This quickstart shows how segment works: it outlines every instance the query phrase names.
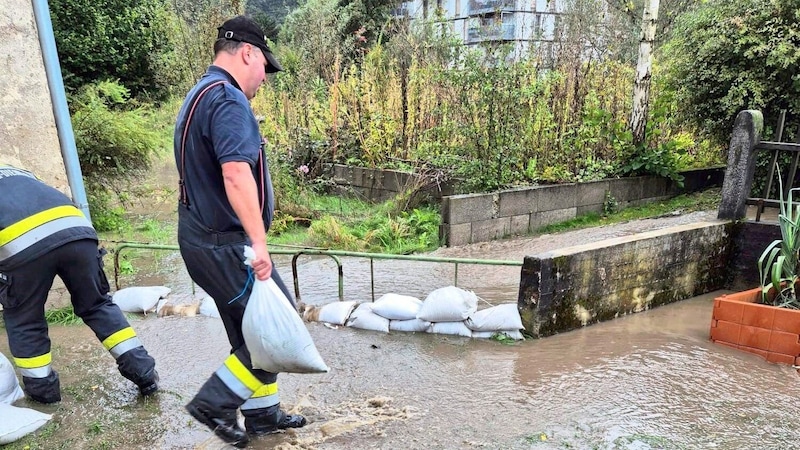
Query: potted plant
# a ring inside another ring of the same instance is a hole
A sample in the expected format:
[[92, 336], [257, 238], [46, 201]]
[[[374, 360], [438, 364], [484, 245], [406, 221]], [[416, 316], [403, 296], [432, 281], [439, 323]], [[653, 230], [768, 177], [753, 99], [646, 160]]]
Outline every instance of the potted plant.
[[797, 295], [800, 278], [798, 267], [798, 256], [800, 252], [800, 204], [794, 205], [793, 195], [799, 188], [792, 188], [784, 199], [782, 181], [778, 170], [780, 199], [778, 220], [782, 238], [772, 242], [759, 257], [758, 263], [761, 286], [750, 290], [726, 295], [715, 298], [712, 315], [711, 341], [763, 356], [767, 361], [800, 366], [800, 302]]

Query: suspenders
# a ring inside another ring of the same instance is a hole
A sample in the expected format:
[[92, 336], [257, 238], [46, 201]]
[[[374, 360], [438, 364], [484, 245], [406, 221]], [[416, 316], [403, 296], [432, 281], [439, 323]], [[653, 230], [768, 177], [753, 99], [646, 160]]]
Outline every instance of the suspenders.
[[213, 87], [226, 83], [226, 81], [221, 80], [211, 83], [199, 92], [192, 103], [184, 127], [181, 140], [180, 157], [181, 161], [180, 162], [179, 185], [180, 189], [180, 203], [188, 206], [189, 204], [185, 181], [185, 143], [191, 121], [196, 107], [203, 95], [204, 95]]
[[[180, 195], [179, 200], [182, 205], [189, 206], [189, 202], [185, 179], [185, 143], [192, 117], [201, 98], [212, 88], [228, 82], [223, 80], [219, 80], [209, 84], [198, 93], [193, 101], [189, 110], [182, 134], [180, 148], [180, 164], [179, 179]], [[264, 149], [263, 144], [259, 151], [259, 157], [257, 163], [259, 167], [261, 186], [263, 190], [267, 189], [264, 171], [264, 165], [262, 161]], [[263, 216], [264, 204], [267, 196], [267, 192], [263, 191], [260, 207]]]

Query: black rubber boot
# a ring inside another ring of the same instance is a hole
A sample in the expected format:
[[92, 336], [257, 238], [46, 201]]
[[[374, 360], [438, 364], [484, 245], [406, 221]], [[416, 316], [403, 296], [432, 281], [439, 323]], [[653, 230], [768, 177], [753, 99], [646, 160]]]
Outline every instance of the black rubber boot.
[[213, 413], [197, 403], [194, 400], [185, 406], [190, 415], [201, 423], [205, 425], [224, 441], [238, 448], [245, 448], [249, 440], [247, 433], [239, 427], [236, 417], [236, 409], [229, 413]]
[[151, 395], [157, 392], [159, 388], [158, 383], [160, 379], [158, 372], [154, 369], [153, 371], [152, 377], [148, 380], [143, 381], [142, 383], [138, 385], [139, 390], [141, 397], [146, 397]]
[[196, 395], [186, 406], [187, 411], [196, 419], [208, 427], [219, 437], [226, 442], [241, 448], [245, 447], [249, 440], [246, 432], [237, 423], [237, 412], [239, 407], [243, 402], [235, 393], [228, 388], [218, 375], [213, 374], [204, 384]]
[[245, 429], [248, 434], [256, 436], [274, 433], [289, 428], [300, 428], [306, 425], [307, 421], [304, 416], [297, 414], [288, 414], [280, 409], [280, 404], [275, 406], [263, 409], [243, 412], [245, 419]]
[[45, 404], [55, 403], [61, 401], [59, 374], [53, 369], [50, 374], [44, 378], [37, 378], [23, 377], [24, 391], [27, 397], [37, 402]]
[[158, 374], [155, 368], [155, 361], [147, 352], [143, 347], [138, 347], [128, 351], [123, 354], [116, 360], [120, 374], [127, 379], [136, 384], [140, 392], [144, 396], [149, 395], [157, 391]]

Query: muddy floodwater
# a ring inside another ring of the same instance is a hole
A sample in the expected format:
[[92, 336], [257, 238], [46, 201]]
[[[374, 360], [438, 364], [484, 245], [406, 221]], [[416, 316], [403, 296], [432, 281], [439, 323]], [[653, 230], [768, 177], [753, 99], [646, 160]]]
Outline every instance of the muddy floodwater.
[[[551, 337], [512, 344], [450, 336], [394, 332], [387, 334], [309, 322], [309, 330], [331, 372], [317, 375], [283, 374], [278, 378], [283, 406], [306, 415], [310, 423], [306, 428], [252, 440], [251, 449], [800, 449], [800, 375], [791, 367], [767, 363], [759, 357], [714, 344], [708, 340], [712, 303], [717, 292]], [[226, 447], [206, 429], [192, 420], [182, 407], [229, 353], [222, 322], [210, 317], [149, 316], [131, 318], [134, 328], [157, 362], [163, 390], [152, 400], [137, 400], [135, 388], [117, 374], [112, 360], [86, 326], [51, 327], [56, 371], [60, 371], [65, 400], [58, 406], [42, 406], [23, 400], [16, 404], [54, 414], [53, 426], [27, 442], [33, 448], [217, 449]], [[345, 300], [370, 301], [374, 285], [376, 295], [392, 292], [423, 297], [428, 291], [454, 283], [453, 265], [399, 261], [374, 261], [371, 282], [369, 260], [343, 258]], [[434, 256], [521, 260], [524, 255], [674, 224], [708, 219], [711, 213], [696, 213], [655, 221], [640, 221], [609, 227], [440, 250]], [[519, 267], [459, 266], [458, 285], [475, 291], [488, 305], [516, 301]], [[302, 301], [318, 305], [337, 300], [336, 266], [330, 258], [302, 257], [297, 262]], [[165, 284], [173, 289], [173, 297], [192, 300], [191, 285], [175, 252], [162, 254], [160, 263], [123, 280], [129, 285]], [[290, 258], [278, 257], [276, 263], [291, 286]], [[5, 334], [0, 337], [0, 350], [8, 354]]]

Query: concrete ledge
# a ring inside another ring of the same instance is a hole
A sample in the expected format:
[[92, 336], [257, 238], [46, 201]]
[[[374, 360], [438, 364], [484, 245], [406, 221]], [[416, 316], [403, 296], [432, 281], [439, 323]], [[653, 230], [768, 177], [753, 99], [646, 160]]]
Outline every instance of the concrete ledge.
[[735, 223], [722, 221], [691, 224], [570, 247], [525, 258], [522, 270], [518, 303], [525, 327], [534, 337], [542, 337], [582, 327], [594, 323], [641, 311], [725, 287], [727, 268], [734, 246], [732, 235]]

